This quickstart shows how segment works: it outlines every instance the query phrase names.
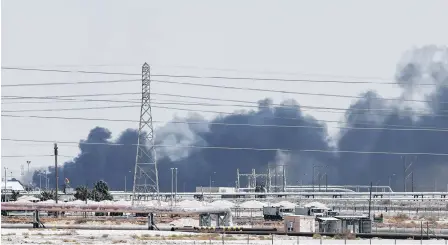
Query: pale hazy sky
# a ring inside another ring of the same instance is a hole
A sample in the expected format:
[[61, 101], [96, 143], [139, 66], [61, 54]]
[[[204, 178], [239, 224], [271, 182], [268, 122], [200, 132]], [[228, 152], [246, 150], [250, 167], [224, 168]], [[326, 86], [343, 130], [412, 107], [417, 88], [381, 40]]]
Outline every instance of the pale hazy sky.
[[[140, 73], [142, 63], [149, 62], [153, 73], [299, 78], [360, 80], [382, 82], [393, 79], [396, 65], [405, 51], [428, 44], [448, 45], [448, 33], [446, 29], [448, 4], [447, 0], [414, 1], [410, 0], [378, 1], [215, 1], [44, 1], [2, 0], [2, 66], [34, 67], [48, 69], [75, 69]], [[108, 127], [116, 137], [123, 129], [137, 127], [137, 123], [21, 118], [2, 118], [1, 134], [3, 138], [68, 141], [78, 141], [86, 137], [90, 129], [96, 126]], [[347, 108], [351, 101], [344, 99], [263, 92], [240, 91], [154, 83], [153, 92], [254, 101], [270, 96], [277, 104], [283, 99], [294, 98], [302, 105]], [[376, 89], [385, 97], [397, 96], [400, 92], [394, 85], [370, 85], [316, 84], [292, 82], [272, 82], [175, 79], [179, 81], [306, 92], [355, 95], [370, 88]], [[2, 88], [2, 96], [47, 96], [104, 93], [139, 92], [140, 82], [106, 84]], [[2, 70], [2, 84], [112, 80], [130, 78], [117, 75], [100, 75]], [[73, 117], [126, 119], [139, 120], [139, 107], [118, 109], [53, 112], [16, 112], [13, 114]], [[52, 154], [52, 144], [34, 144], [2, 141], [2, 156]], [[84, 107], [113, 105], [99, 102], [19, 104], [5, 104], [2, 99], [2, 111], [9, 110]], [[19, 177], [21, 164], [32, 161], [31, 167], [44, 167], [53, 163], [53, 157], [2, 158], [2, 165], [12, 170], [15, 177]], [[184, 116], [187, 112], [154, 108], [154, 120], [167, 121], [175, 115]], [[339, 120], [342, 114], [308, 112], [321, 120]], [[77, 156], [77, 147], [60, 145], [60, 155]], [[216, 108], [194, 106], [199, 110], [232, 111], [239, 108], [228, 106]], [[115, 97], [100, 97], [106, 99], [127, 100], [140, 98], [130, 95]], [[172, 100], [177, 98], [154, 96], [157, 100]]]

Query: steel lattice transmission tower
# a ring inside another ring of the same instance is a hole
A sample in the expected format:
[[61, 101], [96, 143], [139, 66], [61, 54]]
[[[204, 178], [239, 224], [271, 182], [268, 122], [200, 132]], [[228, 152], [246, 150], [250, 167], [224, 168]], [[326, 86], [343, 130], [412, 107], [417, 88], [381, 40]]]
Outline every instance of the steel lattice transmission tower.
[[154, 145], [154, 130], [152, 120], [151, 102], [150, 99], [151, 98], [150, 87], [151, 83], [150, 78], [150, 67], [146, 62], [142, 67], [142, 96], [140, 117], [137, 146], [137, 150], [134, 174], [133, 186], [132, 205], [134, 205], [134, 202], [138, 193], [151, 194], [159, 201], [159, 191], [158, 174], [156, 157], [156, 153]]

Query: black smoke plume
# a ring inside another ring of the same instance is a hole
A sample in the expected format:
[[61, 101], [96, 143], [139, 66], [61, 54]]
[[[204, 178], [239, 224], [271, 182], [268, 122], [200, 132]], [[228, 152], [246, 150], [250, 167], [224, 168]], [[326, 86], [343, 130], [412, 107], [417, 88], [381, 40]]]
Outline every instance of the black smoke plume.
[[[365, 94], [363, 99], [355, 102], [351, 105], [345, 116], [346, 125], [353, 127], [405, 128], [412, 129], [406, 131], [390, 130], [361, 130], [357, 129], [343, 130], [340, 134], [338, 145], [339, 150], [348, 150], [378, 152], [427, 153], [448, 153], [447, 137], [448, 133], [434, 130], [411, 130], [415, 128], [448, 128], [448, 51], [446, 47], [427, 46], [419, 49], [413, 50], [404, 56], [403, 60], [398, 64], [396, 79], [402, 89], [402, 95], [395, 101], [382, 99], [378, 94], [372, 91]], [[340, 153], [339, 160], [340, 177], [348, 183], [367, 184], [371, 181], [384, 185], [389, 185], [389, 181], [395, 190], [403, 191], [406, 183], [406, 190], [411, 191], [413, 185], [415, 190], [427, 191], [438, 190], [446, 190], [448, 182], [448, 157], [444, 156], [403, 154], [399, 155], [375, 154], [360, 154]], [[405, 172], [404, 168], [412, 162], [412, 166]], [[377, 109], [389, 109], [389, 111], [382, 111]], [[358, 109], [368, 109], [362, 111]]]
[[[235, 186], [236, 172], [237, 167], [242, 172], [250, 172], [253, 167], [259, 172], [267, 172], [268, 163], [276, 164], [282, 160], [275, 149], [330, 149], [327, 141], [328, 135], [325, 126], [311, 117], [303, 115], [298, 104], [294, 100], [286, 101], [280, 106], [273, 106], [271, 100], [266, 99], [259, 102], [259, 109], [226, 116], [220, 116], [207, 123], [199, 114], [192, 114], [184, 119], [175, 118], [176, 123], [182, 120], [196, 122], [192, 124], [168, 124], [163, 127], [156, 129], [156, 145], [176, 145], [180, 147], [161, 147], [157, 149], [160, 188], [163, 192], [171, 189], [171, 167], [178, 167], [178, 191], [192, 190], [197, 186], [209, 186], [211, 180], [215, 186]], [[104, 128], [95, 127], [82, 143], [113, 143], [124, 144], [124, 146], [93, 144], [80, 144], [79, 148], [81, 152], [77, 158], [65, 163], [59, 168], [60, 182], [68, 177], [71, 186], [84, 185], [91, 185], [99, 179], [105, 180], [112, 190], [123, 190], [126, 176], [126, 185], [129, 191], [132, 185], [136, 151], [137, 135], [136, 130], [129, 129], [125, 131], [115, 140], [111, 139], [111, 132]], [[214, 147], [274, 149], [273, 151], [237, 150], [191, 148], [181, 147], [190, 145]], [[304, 157], [312, 159], [316, 162], [328, 162], [332, 153], [314, 154], [303, 154]], [[223, 124], [240, 124], [300, 126], [312, 126], [317, 128], [232, 126]], [[297, 169], [302, 163], [290, 161], [285, 163], [295, 165], [293, 169]], [[55, 184], [53, 174], [49, 174], [50, 182]], [[37, 172], [34, 176], [34, 182], [39, 183]], [[54, 168], [50, 166], [49, 171], [54, 173]], [[292, 170], [287, 172], [292, 179]]]
[[[335, 151], [390, 152], [413, 153], [418, 152], [448, 153], [447, 138], [448, 132], [415, 130], [411, 128], [448, 128], [448, 52], [446, 47], [427, 46], [408, 52], [398, 64], [396, 78], [397, 84], [402, 90], [402, 95], [395, 100], [384, 99], [374, 90], [364, 93], [360, 99], [353, 102], [340, 122], [348, 128], [341, 129], [337, 136], [337, 142], [329, 142], [330, 138], [324, 124], [309, 116], [303, 114], [298, 103], [293, 100], [284, 101], [281, 106], [275, 106], [270, 99], [260, 100], [258, 109], [240, 112], [226, 116], [219, 116], [210, 121], [205, 120], [198, 114], [192, 114], [185, 118], [174, 118], [173, 121], [200, 122], [195, 124], [175, 123], [156, 128], [156, 144], [165, 145], [176, 145], [180, 147], [158, 147], [159, 180], [161, 191], [169, 191], [171, 183], [171, 167], [178, 167], [178, 191], [192, 191], [197, 186], [209, 186], [211, 180], [215, 186], [235, 186], [236, 169], [249, 173], [253, 167], [258, 172], [266, 172], [268, 165], [277, 166], [277, 170], [281, 171], [280, 164], [287, 164], [287, 174], [288, 184], [311, 183], [311, 178], [313, 166], [325, 166], [324, 170], [327, 174], [329, 184], [369, 184], [371, 180], [375, 184], [388, 185], [390, 180], [393, 189], [399, 191], [404, 190], [404, 158], [413, 163], [406, 175], [414, 172], [414, 185], [410, 176], [406, 179], [407, 190], [445, 190], [448, 182], [448, 157], [443, 156], [421, 155], [364, 154], [342, 153]], [[96, 127], [89, 134], [84, 142], [97, 143], [119, 143], [125, 146], [79, 144], [80, 152], [78, 157], [60, 167], [60, 179], [69, 178], [71, 186], [84, 185], [91, 185], [98, 180], [105, 180], [112, 190], [124, 190], [125, 177], [128, 191], [132, 188], [132, 183], [136, 151], [137, 131], [132, 129], [125, 130], [117, 139], [111, 139], [111, 132], [104, 128]], [[250, 148], [269, 149], [289, 149], [293, 152], [277, 150], [265, 151], [185, 148], [192, 145], [206, 147]], [[312, 126], [307, 128], [295, 127], [261, 127], [221, 125], [215, 123], [298, 126]], [[299, 152], [305, 149], [336, 150], [330, 153], [318, 152]], [[35, 172], [33, 179], [35, 183], [39, 183], [39, 177]], [[355, 128], [378, 128], [374, 130], [363, 130]], [[49, 183], [55, 183], [52, 175]], [[411, 130], [389, 130], [407, 128]], [[429, 83], [436, 84], [432, 86], [423, 85]]]

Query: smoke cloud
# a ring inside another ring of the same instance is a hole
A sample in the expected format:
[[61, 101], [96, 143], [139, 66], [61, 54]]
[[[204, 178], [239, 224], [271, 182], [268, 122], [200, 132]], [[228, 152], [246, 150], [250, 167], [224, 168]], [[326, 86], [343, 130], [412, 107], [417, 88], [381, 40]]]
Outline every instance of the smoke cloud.
[[[266, 172], [269, 164], [276, 166], [287, 164], [287, 174], [288, 184], [311, 183], [312, 168], [316, 166], [327, 174], [329, 184], [369, 184], [371, 180], [375, 184], [388, 185], [389, 179], [394, 190], [403, 190], [404, 184], [403, 159], [401, 155], [381, 154], [355, 154], [336, 151], [389, 152], [401, 152], [405, 153], [420, 152], [448, 153], [446, 132], [407, 130], [387, 130], [391, 128], [448, 128], [448, 102], [448, 64], [448, 52], [446, 47], [429, 46], [409, 51], [397, 65], [396, 80], [403, 92], [396, 100], [386, 100], [373, 90], [363, 93], [361, 99], [354, 100], [341, 120], [341, 124], [349, 126], [338, 133], [336, 142], [330, 142], [326, 126], [311, 116], [303, 114], [297, 101], [293, 100], [282, 101], [281, 106], [273, 106], [273, 101], [268, 98], [259, 101], [259, 106], [256, 110], [239, 111], [235, 114], [217, 117], [209, 121], [205, 120], [200, 114], [190, 114], [185, 118], [173, 117], [173, 122], [155, 129], [157, 150], [160, 189], [169, 192], [171, 183], [171, 167], [178, 167], [178, 191], [192, 191], [197, 186], [209, 186], [211, 180], [215, 186], [235, 186], [236, 169], [249, 173], [254, 168], [258, 172]], [[102, 179], [107, 182], [112, 190], [123, 190], [125, 185], [125, 175], [127, 190], [131, 189], [135, 161], [137, 134], [136, 130], [127, 129], [116, 139], [111, 139], [111, 132], [105, 128], [97, 127], [90, 131], [84, 142], [93, 143], [119, 143], [125, 146], [89, 144], [79, 144], [80, 154], [73, 160], [63, 164], [60, 169], [61, 179], [69, 178], [72, 186], [87, 184], [91, 186], [95, 182]], [[430, 190], [446, 188], [448, 168], [447, 157], [424, 155], [416, 157], [408, 157], [408, 162], [413, 162], [411, 169], [414, 173], [414, 185], [416, 190]], [[263, 127], [223, 125], [215, 123], [232, 124], [278, 125], [293, 126], [312, 126], [308, 128], [298, 127]], [[273, 149], [270, 151], [214, 149], [214, 147]], [[305, 149], [319, 149], [331, 152], [300, 152]], [[185, 147], [190, 145], [210, 147], [206, 149]], [[361, 130], [355, 128], [385, 128], [378, 130]], [[34, 183], [39, 183], [39, 178], [36, 172], [33, 177]], [[54, 185], [54, 179], [50, 175], [50, 184]], [[410, 191], [411, 182], [409, 178], [407, 184]], [[162, 147], [173, 144], [179, 147]], [[436, 84], [431, 86], [423, 85], [429, 83]], [[292, 151], [279, 151], [286, 148]], [[404, 100], [415, 100], [410, 103]], [[55, 171], [50, 166], [49, 171]], [[187, 124], [183, 122], [196, 122]]]

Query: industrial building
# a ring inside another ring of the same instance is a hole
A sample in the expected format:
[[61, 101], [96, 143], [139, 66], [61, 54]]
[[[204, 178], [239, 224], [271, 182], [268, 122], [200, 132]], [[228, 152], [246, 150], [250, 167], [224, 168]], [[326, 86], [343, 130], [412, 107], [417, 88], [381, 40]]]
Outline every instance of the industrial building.
[[5, 188], [5, 183], [3, 180], [1, 183], [1, 189], [2, 193], [4, 192], [9, 193], [13, 191], [25, 192], [26, 191], [25, 188], [20, 181], [15, 179], [11, 179], [6, 181], [6, 186]]
[[199, 193], [236, 193], [236, 188], [232, 187], [205, 187], [199, 186], [201, 187], [196, 187], [196, 192]]

